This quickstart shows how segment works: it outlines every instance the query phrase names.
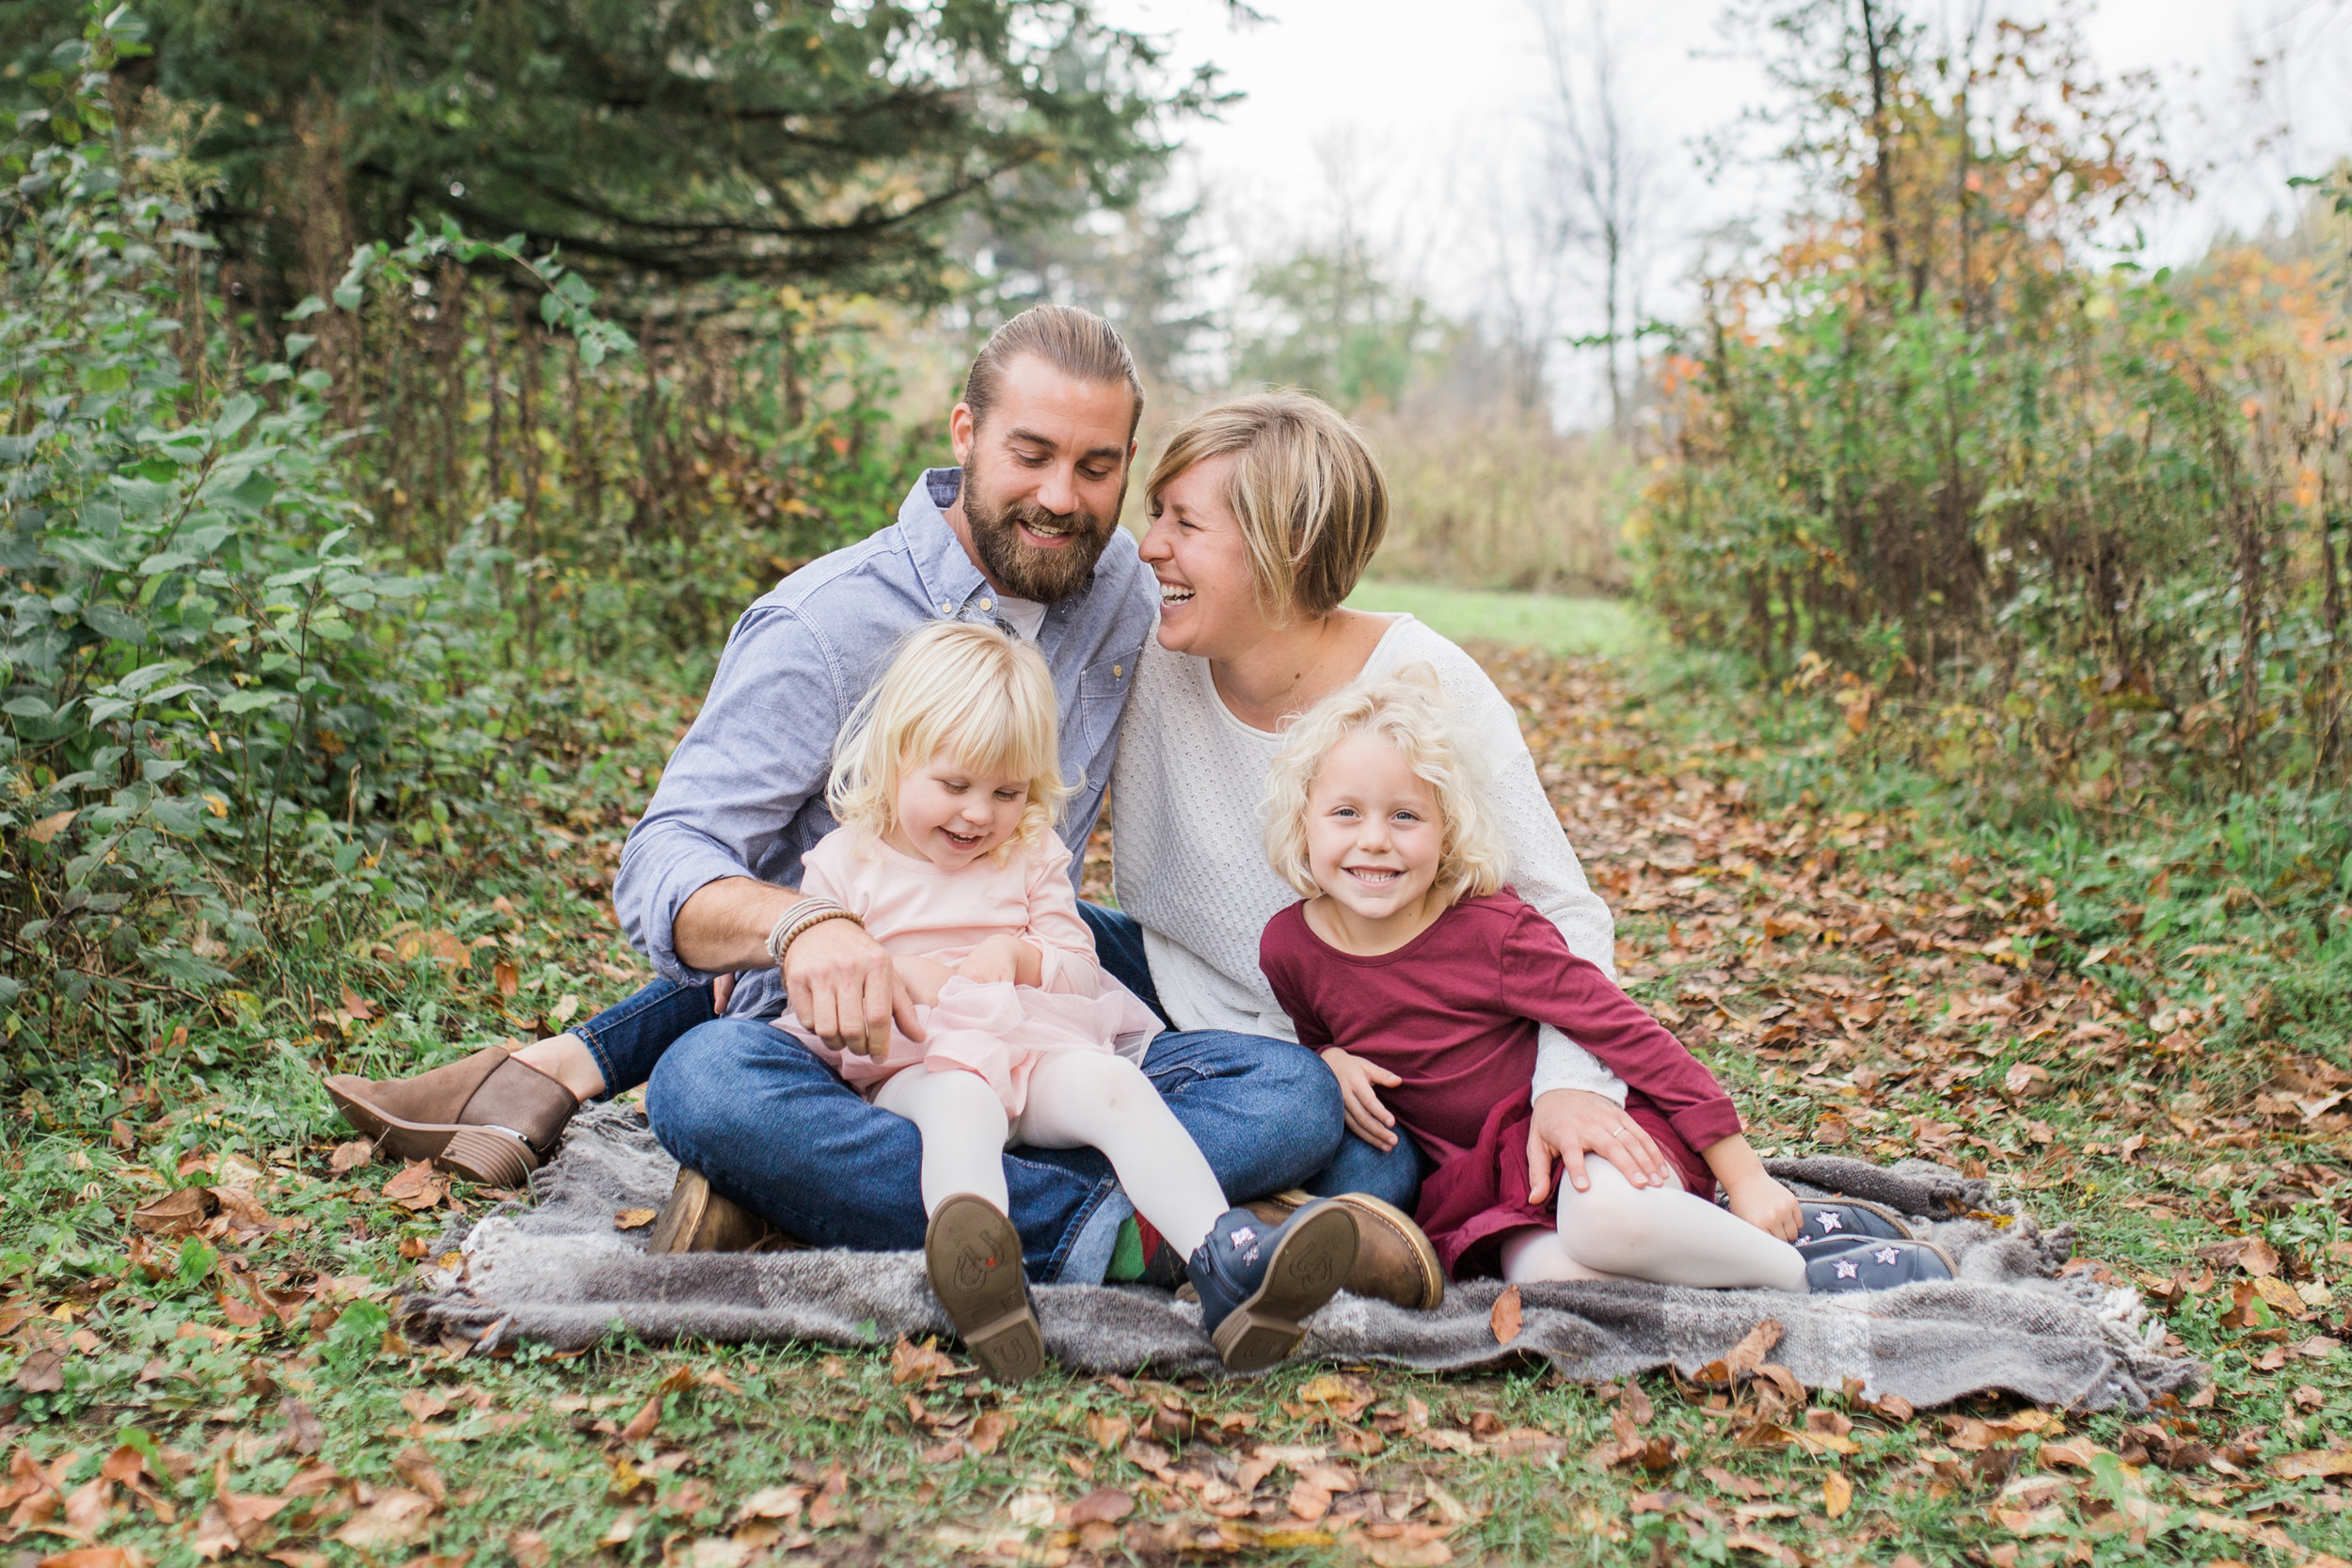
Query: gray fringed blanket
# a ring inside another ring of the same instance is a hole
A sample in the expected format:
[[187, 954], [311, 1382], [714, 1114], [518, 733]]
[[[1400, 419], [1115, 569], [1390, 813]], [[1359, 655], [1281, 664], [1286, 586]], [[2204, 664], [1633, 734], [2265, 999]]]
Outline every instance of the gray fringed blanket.
[[[1441, 1308], [1422, 1314], [1343, 1294], [1311, 1320], [1304, 1354], [1339, 1362], [1385, 1362], [1437, 1371], [1488, 1367], [1523, 1355], [1545, 1356], [1572, 1378], [1600, 1382], [1672, 1365], [1689, 1373], [1722, 1356], [1766, 1317], [1786, 1325], [1772, 1357], [1813, 1387], [1859, 1379], [1871, 1398], [1894, 1394], [1922, 1408], [1994, 1389], [2053, 1406], [2138, 1409], [2161, 1392], [2186, 1392], [2204, 1378], [2200, 1365], [2153, 1354], [2161, 1336], [2133, 1291], [2056, 1273], [2072, 1248], [2071, 1228], [2041, 1229], [2030, 1217], [1992, 1200], [1989, 1184], [1915, 1160], [1885, 1168], [1833, 1156], [1771, 1162], [1775, 1174], [1807, 1196], [1871, 1199], [1914, 1217], [1914, 1227], [1956, 1257], [1960, 1278], [1868, 1295], [1820, 1297], [1617, 1283], [1565, 1283], [1522, 1288], [1522, 1327], [1506, 1348], [1489, 1322], [1499, 1281], [1453, 1285]], [[429, 1270], [410, 1312], [462, 1333], [582, 1347], [618, 1327], [647, 1340], [807, 1340], [852, 1346], [949, 1331], [928, 1288], [921, 1255], [832, 1252], [645, 1256], [646, 1228], [618, 1229], [615, 1214], [664, 1202], [676, 1171], [635, 1108], [602, 1105], [575, 1117], [560, 1156], [536, 1176], [534, 1206], [504, 1205], [449, 1239], [467, 1259], [461, 1271]], [[1066, 1369], [1093, 1372], [1220, 1372], [1194, 1307], [1147, 1288], [1058, 1285], [1034, 1291], [1048, 1348]], [[2013, 1214], [2006, 1227], [1963, 1216], [1995, 1208]]]

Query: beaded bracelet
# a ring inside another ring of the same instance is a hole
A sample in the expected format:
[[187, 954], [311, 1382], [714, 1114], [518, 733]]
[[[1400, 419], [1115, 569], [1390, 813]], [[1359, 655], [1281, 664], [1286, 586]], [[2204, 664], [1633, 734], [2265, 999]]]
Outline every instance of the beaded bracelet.
[[857, 917], [843, 905], [830, 898], [811, 896], [791, 907], [779, 921], [768, 939], [767, 951], [772, 962], [781, 970], [793, 942], [806, 930], [828, 920], [846, 919], [855, 921]]

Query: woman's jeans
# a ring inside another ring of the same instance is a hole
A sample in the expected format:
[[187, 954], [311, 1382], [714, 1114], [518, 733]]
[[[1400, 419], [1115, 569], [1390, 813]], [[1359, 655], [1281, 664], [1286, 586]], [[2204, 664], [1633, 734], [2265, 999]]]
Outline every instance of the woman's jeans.
[[[723, 1193], [814, 1245], [868, 1250], [920, 1250], [928, 1223], [919, 1192], [920, 1138], [912, 1123], [869, 1104], [818, 1059], [766, 1020], [711, 1016], [709, 990], [660, 980], [571, 1031], [589, 1046], [612, 1096], [644, 1084], [649, 1121], [664, 1148]], [[1406, 1140], [1385, 1157], [1345, 1133], [1337, 1084], [1319, 1058], [1293, 1043], [1226, 1031], [1164, 1032], [1152, 1042], [1142, 1067], [1209, 1162], [1230, 1199], [1239, 1202], [1294, 1188], [1370, 1191], [1409, 1209], [1419, 1173]], [[1096, 1282], [1108, 1265], [1119, 1226], [1132, 1212], [1099, 1150], [1013, 1148], [1005, 1156], [1011, 1212], [1032, 1278]], [[1124, 914], [1082, 904], [1106, 969], [1158, 1011], [1136, 924]]]

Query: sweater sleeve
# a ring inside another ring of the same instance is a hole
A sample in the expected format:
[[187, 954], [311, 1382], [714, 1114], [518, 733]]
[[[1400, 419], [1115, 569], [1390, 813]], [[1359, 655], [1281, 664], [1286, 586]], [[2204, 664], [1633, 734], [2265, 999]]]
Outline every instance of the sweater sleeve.
[[1697, 1151], [1742, 1130], [1736, 1107], [1706, 1067], [1595, 965], [1569, 951], [1556, 927], [1536, 911], [1522, 908], [1514, 918], [1502, 944], [1499, 987], [1504, 1004], [1519, 1015], [1549, 1023], [1571, 1035], [1628, 1085], [1657, 1106], [1685, 1143]]
[[1042, 847], [1029, 853], [1026, 883], [1028, 906], [1027, 924], [1022, 935], [1037, 946], [1042, 958], [1040, 989], [1091, 997], [1101, 994], [1101, 970], [1091, 931], [1078, 911], [1071, 867], [1073, 853], [1057, 837], [1048, 835]]
[[[1456, 646], [1427, 627], [1419, 627], [1403, 659], [1428, 657], [1463, 728], [1489, 775], [1488, 800], [1507, 846], [1512, 889], [1556, 927], [1568, 950], [1597, 967], [1604, 978], [1614, 978], [1614, 921], [1605, 902], [1593, 891], [1543, 786], [1514, 709], [1485, 671]], [[1572, 1035], [1548, 1022], [1539, 1022], [1538, 1053], [1531, 1091], [1537, 1096], [1558, 1087], [1590, 1091], [1624, 1103], [1626, 1085]]]
[[711, 976], [684, 963], [675, 946], [675, 918], [697, 891], [717, 879], [757, 877], [754, 869], [775, 859], [779, 841], [805, 801], [823, 790], [844, 705], [827, 644], [797, 612], [754, 609], [732, 632], [700, 714], [671, 755], [646, 811], [625, 844], [614, 890], [615, 908], [629, 941], [667, 977], [691, 984]]
[[1295, 905], [1275, 915], [1261, 935], [1260, 966], [1283, 1013], [1291, 1020], [1298, 1044], [1317, 1053], [1335, 1043], [1330, 1026], [1313, 1005], [1305, 967], [1311, 959], [1293, 925], [1303, 919]]

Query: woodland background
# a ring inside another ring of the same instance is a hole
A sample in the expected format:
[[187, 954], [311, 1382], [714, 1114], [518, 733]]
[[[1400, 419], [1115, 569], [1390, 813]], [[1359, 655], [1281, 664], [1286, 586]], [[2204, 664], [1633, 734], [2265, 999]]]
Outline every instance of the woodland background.
[[[1770, 68], [1772, 210], [1705, 254], [1677, 320], [1651, 312], [1638, 262], [1662, 217], [1596, 11], [1543, 13], [1556, 86], [1543, 166], [1481, 310], [1449, 309], [1358, 227], [1249, 258], [1238, 293], [1204, 292], [1209, 243], [1170, 172], [1222, 86], [1079, 3], [373, 5], [161, 0], [132, 9], [2, 5], [0, 586], [1, 1263], [16, 1530], [187, 1560], [282, 1545], [297, 1559], [465, 1539], [492, 1555], [785, 1551], [882, 1558], [905, 1530], [954, 1552], [1419, 1554], [1859, 1557], [1963, 1548], [1989, 1561], [2344, 1548], [2337, 1462], [2304, 1421], [2349, 1398], [2337, 1365], [2352, 1069], [2352, 826], [2345, 626], [2352, 516], [2352, 178], [2314, 166], [2283, 221], [2167, 269], [2144, 262], [2139, 226], [2194, 183], [2155, 82], [2105, 77], [2065, 12], [2017, 22], [1873, 0], [1756, 0], [1730, 21]], [[1619, 906], [1632, 988], [1738, 1083], [1779, 1143], [1947, 1157], [2049, 1195], [2225, 1373], [2225, 1414], [2096, 1429], [2108, 1469], [2035, 1463], [2035, 1424], [1951, 1438], [1829, 1396], [1812, 1417], [1729, 1402], [1774, 1432], [1734, 1455], [1696, 1394], [1641, 1495], [1577, 1461], [1614, 1418], [1589, 1392], [1523, 1377], [1479, 1388], [1392, 1378], [1287, 1402], [1087, 1388], [985, 1436], [994, 1396], [903, 1359], [660, 1352], [478, 1365], [401, 1340], [382, 1305], [464, 1195], [422, 1172], [368, 1177], [315, 1087], [319, 1068], [397, 1072], [560, 1026], [638, 983], [608, 910], [616, 854], [740, 607], [803, 561], [880, 528], [942, 438], [961, 365], [994, 322], [1048, 297], [1103, 310], [1128, 335], [1152, 392], [1144, 439], [1230, 388], [1308, 386], [1365, 426], [1397, 486], [1398, 520], [1363, 597], [1486, 643], [1584, 855]], [[1450, 1433], [1406, 1481], [1330, 1468], [1248, 1529], [1111, 1439], [1094, 1519], [1020, 1471], [1139, 1400], [1138, 1432], [1235, 1420]], [[810, 1471], [761, 1514], [659, 1433], [680, 1419]], [[831, 1449], [856, 1440], [961, 1445], [953, 1483], [904, 1465], [856, 1511]], [[567, 1522], [441, 1474], [535, 1465]], [[449, 1414], [501, 1441], [436, 1458], [420, 1446]], [[1560, 413], [1565, 362], [1600, 379], [1597, 419]], [[779, 1402], [760, 1418], [718, 1412], [731, 1380]]]

